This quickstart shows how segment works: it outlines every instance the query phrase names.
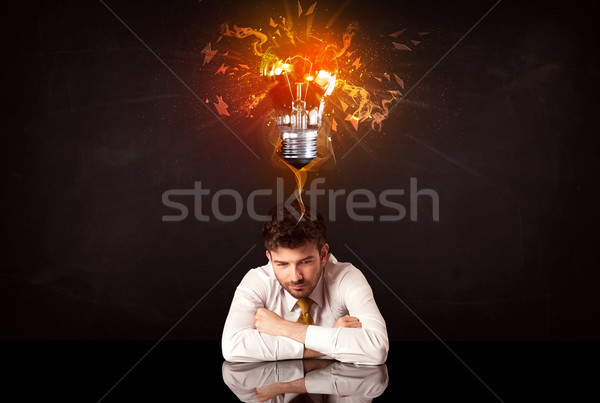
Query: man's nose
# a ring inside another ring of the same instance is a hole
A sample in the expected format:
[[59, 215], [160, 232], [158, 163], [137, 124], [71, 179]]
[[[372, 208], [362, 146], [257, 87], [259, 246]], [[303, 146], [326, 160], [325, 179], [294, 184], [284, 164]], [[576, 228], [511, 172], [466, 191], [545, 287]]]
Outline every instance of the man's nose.
[[294, 282], [296, 282], [302, 279], [302, 273], [299, 271], [297, 266], [293, 265], [291, 269], [291, 280]]

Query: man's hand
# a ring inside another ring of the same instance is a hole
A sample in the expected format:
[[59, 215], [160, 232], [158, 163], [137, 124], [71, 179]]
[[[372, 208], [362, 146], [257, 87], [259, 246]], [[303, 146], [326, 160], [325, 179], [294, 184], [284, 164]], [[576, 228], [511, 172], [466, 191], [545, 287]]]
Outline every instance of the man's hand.
[[293, 393], [307, 393], [305, 382], [305, 378], [300, 378], [293, 381], [287, 382], [277, 382], [272, 384], [259, 387], [255, 389], [255, 394], [260, 402], [264, 402], [273, 398], [280, 394]]
[[278, 382], [271, 384], [262, 386], [255, 389], [255, 394], [259, 402], [264, 402], [270, 400], [279, 394], [286, 393], [283, 383]]
[[359, 319], [355, 317], [347, 315], [346, 315], [342, 317], [341, 317], [334, 323], [333, 328], [341, 327], [352, 328], [362, 328], [362, 325]]
[[285, 320], [275, 313], [265, 308], [259, 308], [255, 315], [255, 320], [254, 327], [261, 333], [265, 333], [273, 336], [277, 336], [281, 335], [281, 328]]

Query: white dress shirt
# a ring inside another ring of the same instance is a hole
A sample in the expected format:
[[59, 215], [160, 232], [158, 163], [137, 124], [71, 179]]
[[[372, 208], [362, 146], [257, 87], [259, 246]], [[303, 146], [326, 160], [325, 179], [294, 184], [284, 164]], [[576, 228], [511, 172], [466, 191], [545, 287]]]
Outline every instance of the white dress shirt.
[[[224, 328], [222, 338], [222, 350], [225, 360], [234, 362], [272, 361], [303, 358], [304, 347], [324, 354], [329, 358], [348, 363], [378, 365], [386, 361], [389, 345], [386, 325], [375, 302], [371, 288], [361, 271], [349, 263], [340, 262], [330, 253], [323, 274], [309, 297], [314, 301], [310, 312], [315, 324], [308, 326], [304, 344], [283, 336], [273, 336], [258, 332], [254, 327], [254, 316], [259, 307], [267, 308], [286, 320], [295, 322], [301, 313], [300, 307], [296, 304], [297, 300], [284, 289], [275, 276], [271, 263], [251, 270], [244, 277], [236, 290]], [[357, 317], [362, 324], [362, 328], [332, 328], [337, 319], [345, 315]]]

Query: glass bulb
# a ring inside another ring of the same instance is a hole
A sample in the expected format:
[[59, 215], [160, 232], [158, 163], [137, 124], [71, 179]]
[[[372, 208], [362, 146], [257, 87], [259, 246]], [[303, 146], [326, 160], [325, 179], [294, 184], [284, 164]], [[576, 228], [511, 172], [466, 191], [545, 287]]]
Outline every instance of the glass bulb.
[[317, 143], [318, 131], [321, 126], [326, 97], [330, 95], [335, 87], [337, 64], [334, 51], [319, 42], [314, 42], [300, 45], [290, 44], [284, 46], [268, 48], [263, 56], [261, 67], [261, 74], [269, 80], [270, 88], [268, 92], [277, 116], [276, 124], [281, 134], [281, 157], [291, 165], [298, 169], [304, 167], [317, 157]]

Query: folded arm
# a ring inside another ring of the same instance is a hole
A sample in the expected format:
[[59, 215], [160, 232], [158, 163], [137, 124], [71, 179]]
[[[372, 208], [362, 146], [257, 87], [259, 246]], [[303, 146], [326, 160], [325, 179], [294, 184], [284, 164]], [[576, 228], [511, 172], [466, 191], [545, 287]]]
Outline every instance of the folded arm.
[[234, 362], [271, 361], [290, 359], [303, 359], [305, 348], [303, 344], [290, 338], [261, 333], [254, 327], [256, 311], [264, 306], [260, 296], [261, 289], [250, 288], [244, 285], [245, 278], [236, 290], [224, 328], [222, 338], [222, 354], [227, 361]]
[[361, 324], [361, 328], [351, 327], [338, 327], [330, 328], [318, 326], [309, 326], [305, 335], [304, 343], [307, 348], [316, 350], [330, 357], [342, 362], [371, 365], [379, 365], [385, 362], [389, 349], [389, 341], [385, 322], [377, 306], [371, 289], [365, 277], [359, 270], [355, 269], [347, 273], [339, 282], [339, 303], [346, 308], [350, 316], [358, 318]]

